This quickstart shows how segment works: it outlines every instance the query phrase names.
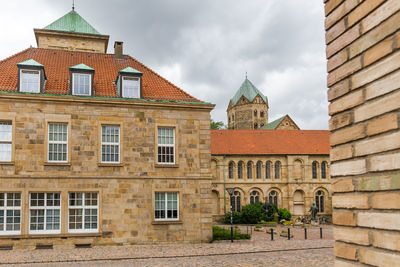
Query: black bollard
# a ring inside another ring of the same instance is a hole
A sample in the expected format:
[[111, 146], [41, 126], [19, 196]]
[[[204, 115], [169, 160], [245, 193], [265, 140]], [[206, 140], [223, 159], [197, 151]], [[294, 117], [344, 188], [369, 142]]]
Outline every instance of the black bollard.
[[304, 228], [305, 241], [306, 239], [307, 241], [307, 228]]
[[288, 240], [290, 240], [290, 228], [288, 228]]
[[271, 241], [274, 241], [274, 235], [273, 228], [271, 228]]
[[324, 238], [323, 237], [322, 231], [322, 227], [320, 227], [320, 239]]

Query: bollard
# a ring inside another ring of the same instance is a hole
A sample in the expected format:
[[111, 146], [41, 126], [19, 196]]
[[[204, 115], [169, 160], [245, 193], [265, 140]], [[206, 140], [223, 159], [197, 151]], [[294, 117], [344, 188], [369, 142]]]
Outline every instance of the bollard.
[[304, 228], [305, 241], [306, 239], [307, 241], [307, 228]]
[[271, 241], [274, 241], [274, 235], [273, 228], [271, 228]]
[[288, 228], [288, 240], [290, 240], [290, 228]]
[[320, 239], [324, 238], [323, 237], [322, 231], [322, 227], [320, 227]]

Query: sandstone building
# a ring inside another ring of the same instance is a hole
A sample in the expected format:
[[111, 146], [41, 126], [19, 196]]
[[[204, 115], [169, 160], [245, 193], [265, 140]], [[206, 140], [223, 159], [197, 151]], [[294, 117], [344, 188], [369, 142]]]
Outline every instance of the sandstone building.
[[210, 112], [214, 106], [196, 99], [163, 78], [132, 57], [122, 53], [122, 42], [115, 42], [115, 54], [107, 54], [108, 36], [100, 34], [75, 11], [71, 12], [43, 29], [35, 29], [38, 48], [29, 48], [0, 61], [0, 247], [32, 248], [44, 245], [56, 247], [86, 245], [168, 242], [198, 242], [211, 240], [211, 225]]

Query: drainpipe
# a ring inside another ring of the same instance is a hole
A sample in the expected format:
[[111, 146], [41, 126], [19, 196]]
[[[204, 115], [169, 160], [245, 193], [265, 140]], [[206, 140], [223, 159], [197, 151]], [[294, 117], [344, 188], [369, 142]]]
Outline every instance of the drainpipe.
[[223, 158], [223, 170], [224, 186], [224, 216], [226, 213], [226, 182], [225, 167], [225, 163], [226, 155], [224, 155]]

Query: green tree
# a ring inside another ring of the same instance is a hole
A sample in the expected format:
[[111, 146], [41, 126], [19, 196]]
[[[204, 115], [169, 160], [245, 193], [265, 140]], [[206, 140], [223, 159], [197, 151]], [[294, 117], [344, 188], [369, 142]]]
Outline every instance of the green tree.
[[214, 130], [224, 129], [225, 127], [224, 123], [221, 121], [215, 121], [212, 119], [211, 118], [210, 124], [210, 128]]

